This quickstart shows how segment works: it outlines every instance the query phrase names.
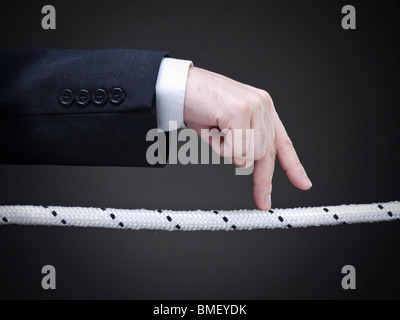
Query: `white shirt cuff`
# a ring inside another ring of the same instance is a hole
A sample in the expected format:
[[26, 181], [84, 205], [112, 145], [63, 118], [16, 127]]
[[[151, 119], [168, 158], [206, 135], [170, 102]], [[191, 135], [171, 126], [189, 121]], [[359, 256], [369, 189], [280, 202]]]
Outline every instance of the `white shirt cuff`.
[[163, 58], [163, 59], [160, 65], [156, 86], [156, 98], [157, 116], [158, 128], [164, 131], [170, 131], [169, 122], [174, 120], [177, 124], [177, 127], [173, 129], [185, 128], [184, 119], [183, 119], [185, 95], [189, 67], [193, 65], [192, 61], [169, 58]]

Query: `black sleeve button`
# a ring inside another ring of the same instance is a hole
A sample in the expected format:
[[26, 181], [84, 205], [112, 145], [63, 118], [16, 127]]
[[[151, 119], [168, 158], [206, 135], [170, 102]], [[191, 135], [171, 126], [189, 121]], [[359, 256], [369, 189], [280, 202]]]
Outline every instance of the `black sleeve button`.
[[76, 94], [75, 99], [76, 103], [80, 106], [83, 107], [88, 105], [91, 99], [90, 93], [86, 90], [84, 89], [82, 89]]
[[100, 106], [105, 104], [107, 100], [107, 94], [105, 90], [101, 89], [97, 89], [93, 94], [93, 103], [96, 105]]
[[72, 91], [68, 89], [63, 89], [59, 94], [59, 103], [64, 106], [69, 106], [73, 103], [74, 99], [74, 96]]
[[125, 93], [124, 92], [121, 88], [116, 87], [112, 89], [111, 90], [109, 93], [110, 98], [110, 102], [113, 104], [118, 105], [122, 103], [125, 97]]

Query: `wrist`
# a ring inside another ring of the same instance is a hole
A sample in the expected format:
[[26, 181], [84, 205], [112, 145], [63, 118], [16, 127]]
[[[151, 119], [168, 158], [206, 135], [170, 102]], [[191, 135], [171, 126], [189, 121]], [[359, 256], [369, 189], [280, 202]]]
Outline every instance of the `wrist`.
[[177, 128], [181, 128], [185, 127], [183, 117], [185, 93], [189, 67], [193, 64], [188, 60], [184, 60], [169, 58], [164, 58], [161, 63], [156, 85], [156, 96], [157, 116], [158, 128], [164, 131], [170, 131], [169, 125], [170, 121], [175, 121], [177, 124]]

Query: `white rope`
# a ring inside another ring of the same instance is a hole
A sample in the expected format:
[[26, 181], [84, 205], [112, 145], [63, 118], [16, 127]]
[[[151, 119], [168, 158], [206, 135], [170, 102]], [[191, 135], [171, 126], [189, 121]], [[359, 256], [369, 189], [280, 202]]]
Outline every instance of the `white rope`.
[[242, 230], [284, 228], [346, 224], [400, 220], [400, 201], [384, 203], [349, 205], [285, 209], [275, 209], [267, 211], [253, 210], [205, 211], [182, 211], [137, 209], [133, 210], [104, 208], [93, 208], [75, 207], [15, 205], [0, 206], [0, 225], [14, 224], [22, 225], [73, 226], [80, 227], [95, 227], [128, 229], [137, 230], [142, 229], [165, 230], [183, 230], [187, 231], [200, 230]]

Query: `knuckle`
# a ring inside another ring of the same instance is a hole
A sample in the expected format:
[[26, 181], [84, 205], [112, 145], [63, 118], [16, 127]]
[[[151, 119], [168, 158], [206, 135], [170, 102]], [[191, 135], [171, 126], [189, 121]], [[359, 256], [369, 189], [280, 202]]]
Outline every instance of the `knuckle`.
[[254, 185], [258, 187], [260, 187], [265, 190], [272, 191], [272, 177], [271, 177], [267, 179], [262, 181], [254, 181]]
[[264, 90], [259, 90], [259, 95], [262, 101], [267, 104], [268, 103], [272, 103], [272, 99], [268, 92]]
[[250, 107], [248, 102], [244, 100], [241, 100], [236, 102], [235, 109], [241, 114], [248, 114], [250, 110]]
[[263, 185], [264, 188], [270, 192], [272, 191], [272, 182], [268, 181], [269, 182], [265, 182]]
[[257, 95], [253, 98], [254, 100], [253, 105], [254, 111], [260, 114], [260, 116], [263, 116], [264, 109], [264, 105], [262, 99], [258, 96]]
[[258, 161], [259, 160], [265, 157], [267, 146], [267, 141], [265, 131], [259, 134], [259, 141], [258, 141], [256, 146], [255, 147], [255, 157]]
[[268, 111], [272, 112], [274, 109], [274, 105], [272, 97], [271, 97], [267, 91], [263, 90], [261, 90], [260, 96], [263, 103], [267, 109]]
[[266, 146], [265, 137], [264, 137], [260, 144], [255, 148], [254, 156], [255, 160], [260, 160], [265, 157], [266, 153]]
[[255, 186], [264, 190], [266, 190], [270, 192], [272, 191], [272, 175], [268, 177], [260, 177], [254, 176], [254, 186]]
[[263, 150], [258, 150], [255, 152], [254, 159], [257, 160], [261, 160], [263, 157], [264, 159], [265, 153]]
[[279, 148], [278, 151], [280, 151], [284, 149], [289, 150], [294, 150], [294, 146], [290, 138], [288, 137], [284, 139], [282, 143], [281, 143]]
[[271, 96], [267, 91], [263, 90], [259, 90], [258, 94], [260, 98], [264, 105], [269, 106], [273, 106], [273, 100]]
[[261, 129], [260, 135], [260, 139], [262, 147], [262, 149], [261, 149], [263, 154], [265, 154], [267, 145], [267, 134], [265, 129], [263, 129], [262, 131]]
[[269, 114], [273, 114], [274, 109], [274, 105], [272, 101], [272, 99], [270, 103], [269, 101], [266, 105], [267, 110], [271, 113]]
[[269, 158], [271, 160], [275, 161], [277, 152], [275, 148], [267, 150], [266, 151], [265, 156]]

